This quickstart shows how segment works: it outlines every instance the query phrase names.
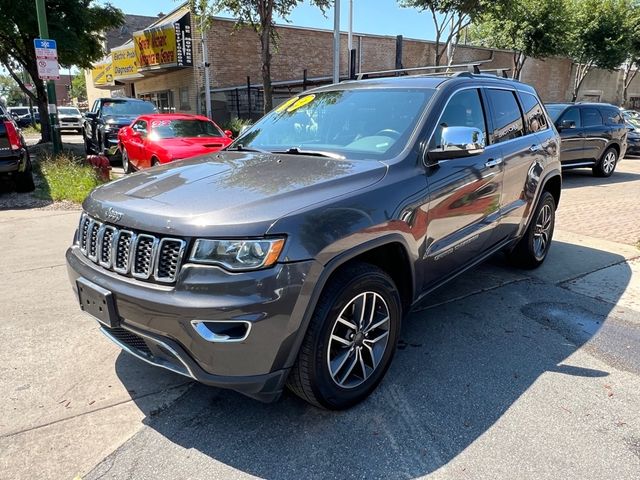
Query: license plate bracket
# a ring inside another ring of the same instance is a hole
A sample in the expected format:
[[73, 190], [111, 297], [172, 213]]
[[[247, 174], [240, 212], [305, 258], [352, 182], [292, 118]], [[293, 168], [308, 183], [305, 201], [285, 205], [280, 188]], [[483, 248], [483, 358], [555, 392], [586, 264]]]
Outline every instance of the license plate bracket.
[[110, 291], [90, 282], [83, 278], [78, 278], [76, 281], [78, 292], [78, 296], [80, 304], [80, 308], [94, 317], [102, 324], [110, 328], [115, 328], [119, 326], [120, 321], [113, 295]]

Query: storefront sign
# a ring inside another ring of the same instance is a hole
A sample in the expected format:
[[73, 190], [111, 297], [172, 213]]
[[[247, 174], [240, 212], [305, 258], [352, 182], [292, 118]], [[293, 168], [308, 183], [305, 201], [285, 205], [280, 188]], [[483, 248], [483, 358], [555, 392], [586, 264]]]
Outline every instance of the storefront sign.
[[94, 86], [98, 87], [107, 86], [111, 86], [115, 85], [114, 78], [114, 68], [111, 56], [110, 54], [104, 61], [94, 66], [92, 70], [92, 77]]
[[142, 71], [165, 67], [179, 67], [192, 65], [192, 56], [190, 15], [186, 14], [179, 21], [139, 32], [134, 33], [135, 52], [140, 70]]
[[135, 47], [131, 44], [130, 46], [113, 49], [111, 51], [113, 62], [113, 72], [115, 80], [133, 79], [142, 77], [138, 72], [139, 71]]

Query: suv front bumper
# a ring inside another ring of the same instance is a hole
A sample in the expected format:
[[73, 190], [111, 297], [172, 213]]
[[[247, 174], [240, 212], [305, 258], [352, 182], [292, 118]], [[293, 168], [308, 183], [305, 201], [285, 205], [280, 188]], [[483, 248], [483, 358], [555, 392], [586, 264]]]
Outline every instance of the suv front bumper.
[[[299, 329], [302, 315], [295, 314], [305, 302], [299, 295], [313, 261], [279, 264], [272, 268], [253, 272], [229, 273], [220, 268], [187, 264], [183, 266], [175, 286], [166, 286], [125, 277], [101, 268], [87, 260], [74, 245], [67, 252], [68, 273], [77, 295], [76, 279], [82, 278], [111, 292], [114, 298], [120, 324], [114, 329], [100, 323], [102, 332], [123, 349], [147, 362], [176, 372], [206, 384], [235, 390], [262, 401], [273, 401], [280, 395], [290, 367], [287, 363], [293, 341]], [[249, 334], [245, 339], [231, 343], [207, 340], [193, 327], [192, 320], [250, 322]]]

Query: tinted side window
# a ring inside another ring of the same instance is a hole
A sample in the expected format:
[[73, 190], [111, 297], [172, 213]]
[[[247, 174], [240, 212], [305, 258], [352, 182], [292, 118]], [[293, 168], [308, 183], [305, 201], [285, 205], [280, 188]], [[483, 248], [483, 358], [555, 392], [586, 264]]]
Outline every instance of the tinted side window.
[[478, 90], [474, 89], [470, 89], [461, 91], [453, 95], [444, 110], [437, 128], [431, 141], [430, 148], [433, 149], [440, 145], [443, 127], [464, 126], [477, 128], [483, 133], [486, 142], [486, 127], [483, 109]]
[[582, 124], [580, 116], [580, 111], [576, 108], [570, 108], [561, 116], [559, 120], [558, 125], [562, 125], [565, 121], [574, 123], [576, 128], [580, 128]]
[[140, 120], [139, 120], [133, 124], [132, 129], [137, 132], [141, 133], [144, 137], [147, 133], [147, 126], [146, 121]]
[[493, 142], [498, 143], [520, 137], [524, 135], [524, 129], [522, 115], [515, 96], [515, 92], [508, 90], [502, 90], [488, 89], [487, 94], [491, 107], [492, 112], [494, 129], [493, 134]]
[[595, 108], [582, 108], [581, 111], [582, 126], [585, 127], [598, 126], [603, 125], [603, 120], [601, 115], [599, 111]]
[[623, 123], [623, 117], [620, 111], [612, 108], [602, 109], [603, 116], [605, 117], [605, 123], [608, 125], [618, 125]]
[[544, 130], [548, 128], [547, 119], [542, 107], [535, 96], [525, 93], [521, 93], [521, 98], [524, 111], [524, 116], [526, 121], [528, 132], [536, 132]]

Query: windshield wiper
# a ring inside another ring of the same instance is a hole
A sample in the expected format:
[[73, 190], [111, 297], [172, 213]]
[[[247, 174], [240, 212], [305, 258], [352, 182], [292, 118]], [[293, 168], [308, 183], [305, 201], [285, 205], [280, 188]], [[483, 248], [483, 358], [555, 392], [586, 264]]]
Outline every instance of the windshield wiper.
[[336, 153], [318, 150], [310, 150], [300, 149], [297, 147], [292, 147], [287, 150], [283, 151], [274, 151], [271, 153], [278, 154], [284, 154], [305, 155], [312, 156], [325, 157], [344, 161], [345, 157]]
[[251, 148], [245, 147], [241, 144], [236, 144], [226, 148], [226, 150], [231, 151], [235, 151], [256, 152], [266, 154], [271, 154], [272, 152], [266, 150], [255, 148]]

